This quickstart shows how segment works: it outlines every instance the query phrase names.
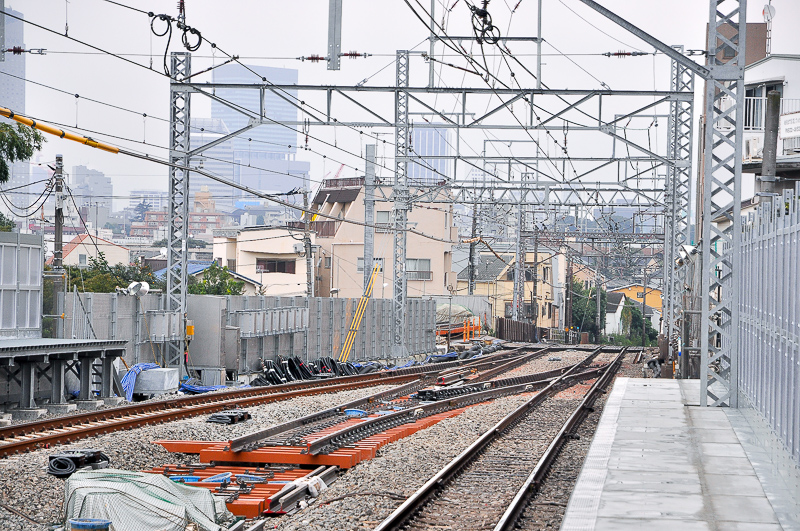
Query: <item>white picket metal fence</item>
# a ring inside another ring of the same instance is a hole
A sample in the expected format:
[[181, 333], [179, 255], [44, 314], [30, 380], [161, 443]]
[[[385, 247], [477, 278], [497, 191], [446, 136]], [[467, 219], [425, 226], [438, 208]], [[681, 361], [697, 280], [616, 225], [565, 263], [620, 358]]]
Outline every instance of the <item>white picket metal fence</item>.
[[762, 199], [757, 212], [750, 214], [743, 224], [740, 285], [739, 378], [740, 393], [761, 413], [792, 456], [796, 463], [800, 465], [800, 265], [800, 182], [795, 190], [787, 190], [771, 203]]

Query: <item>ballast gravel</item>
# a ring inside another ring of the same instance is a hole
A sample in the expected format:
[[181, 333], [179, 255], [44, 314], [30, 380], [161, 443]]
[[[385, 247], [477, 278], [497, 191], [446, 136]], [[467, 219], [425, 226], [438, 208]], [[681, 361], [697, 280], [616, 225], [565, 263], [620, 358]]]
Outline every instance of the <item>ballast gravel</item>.
[[590, 352], [574, 350], [568, 350], [560, 352], [547, 352], [543, 357], [532, 360], [525, 364], [511, 371], [500, 374], [493, 378], [493, 380], [498, 380], [507, 378], [525, 376], [570, 366], [580, 362], [588, 356]]
[[[471, 407], [458, 416], [443, 420], [431, 427], [383, 447], [374, 459], [361, 463], [346, 472], [305, 509], [276, 521], [276, 529], [285, 531], [316, 530], [357, 530], [372, 529], [402, 503], [396, 495], [404, 499], [412, 494], [446, 464], [488, 429], [510, 412], [531, 398], [531, 393], [503, 398]], [[343, 496], [342, 500], [327, 502]]]
[[[244, 408], [253, 416], [252, 420], [232, 425], [224, 425], [206, 422], [207, 415], [158, 425], [116, 432], [80, 440], [73, 444], [56, 446], [0, 460], [0, 529], [40, 531], [60, 519], [64, 495], [63, 480], [47, 474], [48, 455], [73, 449], [86, 448], [99, 449], [108, 455], [112, 467], [129, 470], [146, 470], [165, 464], [188, 464], [197, 460], [197, 455], [171, 453], [151, 442], [157, 440], [211, 440], [224, 441], [311, 413], [332, 407], [375, 393], [390, 389], [394, 385], [383, 385], [351, 390], [303, 397]], [[6, 510], [3, 505], [9, 506], [42, 523], [35, 524]]]

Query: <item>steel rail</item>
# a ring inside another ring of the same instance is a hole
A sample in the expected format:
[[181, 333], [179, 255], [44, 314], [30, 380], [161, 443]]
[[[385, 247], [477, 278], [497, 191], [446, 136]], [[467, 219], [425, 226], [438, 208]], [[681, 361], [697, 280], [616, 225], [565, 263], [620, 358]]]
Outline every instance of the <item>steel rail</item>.
[[[582, 362], [573, 366], [562, 375], [554, 379], [541, 391], [530, 400], [513, 411], [488, 430], [442, 469], [413, 494], [388, 517], [376, 527], [374, 531], [396, 530], [400, 529], [450, 481], [480, 454], [487, 446], [500, 437], [502, 433], [526, 416], [548, 398], [558, 392], [569, 378], [576, 373], [580, 366], [591, 362], [600, 352], [603, 348], [597, 348]], [[623, 348], [620, 357], [625, 352]]]
[[228, 446], [224, 449], [235, 452], [248, 451], [258, 447], [260, 442], [265, 439], [341, 413], [347, 409], [358, 408], [376, 401], [388, 396], [397, 395], [403, 395], [413, 391], [418, 387], [424, 384], [424, 380], [419, 379], [410, 383], [401, 385], [385, 391], [367, 396], [318, 412], [307, 415], [296, 419], [272, 426], [268, 428], [230, 440]]
[[[60, 417], [55, 419], [40, 420], [23, 423], [0, 428], [0, 441], [50, 429], [72, 427], [79, 424], [104, 421], [129, 415], [146, 413], [213, 402], [228, 398], [234, 399], [273, 394], [282, 394], [298, 390], [329, 389], [333, 391], [349, 387], [334, 388], [337, 384], [356, 388], [387, 383], [402, 382], [404, 376], [406, 381], [416, 378], [421, 375], [439, 373], [443, 370], [465, 364], [468, 360], [455, 361], [351, 376], [334, 377], [323, 379], [305, 380], [270, 386], [234, 389], [206, 394], [183, 397], [160, 401], [132, 404]], [[523, 347], [498, 353], [507, 356], [512, 356], [525, 349]], [[285, 395], [289, 398], [303, 395]], [[367, 385], [356, 385], [363, 382]]]
[[[238, 407], [244, 407], [299, 397], [379, 385], [420, 380], [420, 376], [438, 374], [444, 366], [463, 364], [465, 360], [352, 376], [338, 377], [322, 380], [306, 380], [273, 386], [232, 390], [154, 402], [135, 404], [15, 425], [0, 429], [0, 458], [55, 444], [68, 443], [88, 437], [116, 431], [203, 415]], [[513, 355], [525, 349], [521, 347], [502, 354]]]
[[599, 394], [603, 392], [610, 382], [618, 369], [626, 352], [624, 348], [614, 361], [605, 369], [604, 373], [594, 384], [587, 393], [584, 399], [564, 424], [545, 452], [539, 460], [531, 473], [517, 493], [492, 531], [509, 531], [515, 528], [519, 518], [528, 504], [531, 497], [535, 495], [557, 457], [567, 438], [572, 435], [580, 424], [593, 409], [592, 407]]
[[406, 375], [389, 378], [357, 381], [334, 385], [321, 386], [261, 395], [214, 400], [207, 400], [198, 404], [187, 405], [179, 401], [167, 401], [168, 405], [153, 409], [142, 410], [140, 406], [132, 406], [113, 408], [113, 415], [104, 417], [96, 413], [92, 420], [86, 420], [84, 415], [75, 415], [83, 418], [81, 422], [71, 421], [70, 417], [65, 417], [37, 422], [38, 432], [27, 431], [14, 437], [9, 437], [0, 442], [0, 457], [37, 449], [47, 445], [66, 443], [88, 437], [147, 425], [156, 424], [207, 414], [234, 408], [251, 406], [298, 397], [353, 389], [385, 383], [401, 382], [418, 376], [414, 375]]
[[[349, 444], [378, 432], [413, 421], [419, 418], [493, 399], [523, 392], [533, 389], [533, 382], [494, 388], [485, 391], [469, 393], [449, 399], [378, 417], [365, 420], [357, 425], [352, 425], [313, 440], [307, 443], [305, 452], [314, 455]], [[597, 348], [586, 359], [570, 368], [560, 376], [550, 382], [532, 401], [536, 401], [539, 395], [545, 395], [540, 400], [551, 394], [560, 383], [571, 375], [575, 375], [580, 368], [589, 364], [600, 352], [602, 348]], [[489, 381], [483, 385], [492, 385]]]

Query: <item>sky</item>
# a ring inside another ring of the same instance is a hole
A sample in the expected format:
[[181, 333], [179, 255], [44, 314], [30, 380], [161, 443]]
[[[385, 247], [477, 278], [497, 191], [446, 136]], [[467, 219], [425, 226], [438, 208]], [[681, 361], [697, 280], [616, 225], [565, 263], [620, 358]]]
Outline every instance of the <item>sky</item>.
[[[168, 140], [167, 123], [156, 118], [169, 118], [169, 81], [160, 73], [166, 41], [151, 34], [149, 16], [103, 0], [5, 0], [6, 6], [23, 12], [26, 19], [63, 34], [67, 26], [69, 36], [122, 56], [140, 66], [101, 53], [63, 37], [26, 24], [25, 45], [29, 48], [47, 48], [47, 54], [27, 56], [27, 78], [32, 81], [67, 91], [67, 95], [29, 83], [26, 113], [40, 120], [90, 130], [93, 138], [163, 158]], [[397, 49], [427, 50], [428, 31], [403, 0], [343, 0], [342, 49], [371, 54], [367, 59], [342, 59], [342, 70], [330, 73], [323, 63], [300, 62], [295, 57], [326, 54], [328, 1], [320, 0], [285, 2], [246, 0], [187, 0], [187, 22], [223, 50], [251, 64], [298, 69], [300, 84], [356, 84], [367, 78], [367, 85], [389, 86], [395, 82], [394, 54]], [[585, 54], [652, 49], [576, 0], [543, 0], [543, 81], [553, 88], [600, 88], [601, 81], [615, 89], [668, 89], [669, 61], [664, 55], [619, 59]], [[709, 4], [696, 0], [601, 0], [603, 5], [668, 44], [682, 44], [688, 49], [704, 49]], [[115, 195], [123, 196], [132, 189], [152, 188], [166, 190], [168, 180], [166, 167], [96, 150], [50, 136], [40, 155], [42, 161], [53, 161], [57, 152], [64, 155], [66, 169], [81, 164], [104, 172], [113, 179]], [[332, 159], [346, 163], [342, 178], [363, 173], [363, 160], [342, 150], [363, 154], [365, 140], [356, 133], [341, 127], [312, 129], [313, 134], [344, 149], [336, 149], [316, 144], [314, 152], [299, 151], [297, 158], [310, 161], [312, 182], [339, 169]], [[536, 35], [536, 0], [493, 0], [488, 7], [503, 35], [530, 36]], [[800, 33], [795, 30], [800, 17], [800, 1], [772, 0], [777, 12], [773, 25], [773, 53], [800, 53]], [[451, 9], [445, 18], [449, 35], [469, 35], [470, 15], [465, 0], [435, 0], [437, 21], [442, 21], [443, 5]], [[144, 10], [176, 16], [176, 0], [119, 0]], [[482, 81], [455, 69], [441, 66], [437, 69], [444, 84], [485, 86]], [[193, 56], [194, 72], [220, 63], [224, 56], [204, 44]], [[513, 42], [511, 49], [528, 68], [535, 70], [535, 45]], [[411, 85], [426, 85], [428, 66], [419, 55], [411, 60]], [[193, 98], [192, 116], [210, 116], [209, 102]], [[747, 20], [761, 22], [763, 3], [750, 2]], [[95, 99], [136, 112], [127, 112], [88, 102], [84, 98]], [[172, 38], [171, 51], [181, 50], [178, 36]], [[442, 59], [463, 65], [463, 59], [450, 55]], [[474, 149], [480, 150], [481, 138], [471, 139]], [[494, 71], [498, 59], [490, 57], [488, 65]], [[523, 83], [533, 88], [534, 82], [528, 76]], [[210, 80], [210, 75], [196, 77], [198, 81]], [[419, 0], [429, 10], [430, 0]], [[323, 109], [323, 100], [311, 102]], [[422, 12], [416, 0], [408, 0]]]

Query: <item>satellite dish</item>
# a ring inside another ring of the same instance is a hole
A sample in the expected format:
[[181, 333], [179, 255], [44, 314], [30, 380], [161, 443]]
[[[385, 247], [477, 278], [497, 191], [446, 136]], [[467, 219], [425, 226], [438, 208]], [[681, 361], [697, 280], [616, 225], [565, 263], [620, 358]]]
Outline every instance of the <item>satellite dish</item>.
[[127, 291], [128, 295], [141, 296], [146, 295], [149, 291], [149, 284], [146, 282], [133, 282], [128, 286]]
[[763, 16], [765, 22], [769, 22], [775, 17], [776, 11], [774, 7], [770, 4], [766, 4], [762, 12]]

